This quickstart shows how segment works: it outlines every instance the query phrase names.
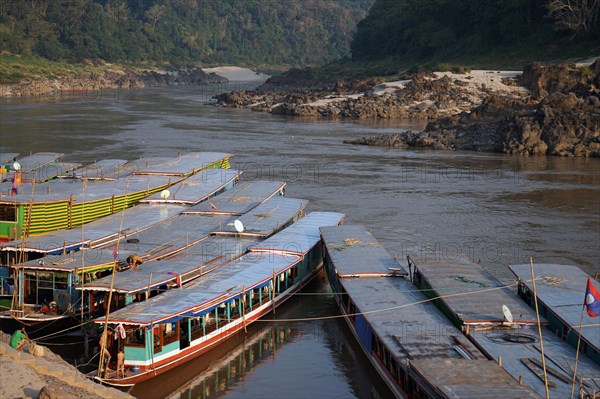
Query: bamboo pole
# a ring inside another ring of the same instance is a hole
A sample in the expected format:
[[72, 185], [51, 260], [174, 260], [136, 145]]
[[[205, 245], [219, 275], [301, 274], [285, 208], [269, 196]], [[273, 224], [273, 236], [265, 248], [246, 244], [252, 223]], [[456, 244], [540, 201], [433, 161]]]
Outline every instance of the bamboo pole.
[[82, 238], [81, 251], [82, 257], [81, 288], [82, 286], [81, 293], [81, 322], [83, 325], [84, 319], [84, 296], [85, 292], [83, 288], [85, 284], [85, 246], [84, 239], [85, 235], [84, 230], [85, 223], [84, 222], [85, 193], [86, 184], [84, 179], [82, 179], [82, 195], [81, 218]]
[[576, 356], [573, 375], [571, 391], [571, 395], [570, 398], [573, 399], [574, 395], [574, 391], [577, 371], [578, 361], [582, 331], [582, 325], [584, 317], [584, 312], [586, 300], [585, 295], [584, 293], [584, 305], [582, 306], [580, 322], [579, 327], [579, 332], [577, 345], [576, 352]]
[[[104, 326], [103, 335], [107, 335], [108, 322], [110, 311], [110, 307], [111, 303], [114, 284], [114, 279], [116, 268], [118, 261], [116, 257], [113, 262], [111, 282], [107, 304], [107, 307]], [[98, 369], [97, 376], [99, 376], [103, 369], [104, 356], [104, 352], [106, 347], [106, 343], [101, 339], [100, 346], [100, 356]], [[121, 231], [123, 223], [125, 211], [125, 207], [123, 209], [121, 217], [119, 230], [117, 236], [116, 249], [117, 253], [119, 248]]]
[[244, 332], [247, 333], [247, 330], [245, 318], [245, 285], [243, 285], [242, 290], [242, 295], [240, 299], [241, 306], [242, 310], [242, 320], [243, 324]]
[[530, 257], [530, 264], [532, 280], [532, 284], [534, 299], [537, 321], [539, 337], [540, 341], [540, 345], [542, 360], [542, 365], [544, 377], [545, 395], [546, 399], [549, 399], [549, 393], [548, 380], [546, 368], [545, 358], [543, 344], [543, 340], [541, 326], [538, 304], [536, 287], [535, 282], [534, 269], [532, 257]]
[[277, 282], [276, 279], [276, 270], [274, 267], [273, 272], [273, 281], [272, 298], [271, 297], [272, 305], [272, 310], [274, 316], [276, 314], [275, 307], [275, 294]]

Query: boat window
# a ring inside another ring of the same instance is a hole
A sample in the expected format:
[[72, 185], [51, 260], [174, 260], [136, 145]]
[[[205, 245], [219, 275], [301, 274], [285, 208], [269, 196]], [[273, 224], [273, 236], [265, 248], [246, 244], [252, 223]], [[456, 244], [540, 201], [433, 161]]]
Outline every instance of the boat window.
[[174, 322], [176, 323], [169, 323], [165, 324], [164, 331], [163, 346], [165, 346], [171, 343], [179, 340], [179, 322]]
[[17, 206], [15, 205], [0, 205], [0, 221], [5, 222], [16, 222], [18, 221], [18, 217]]
[[145, 336], [143, 327], [138, 329], [132, 330], [127, 331], [125, 344], [126, 346], [135, 347], [145, 347]]

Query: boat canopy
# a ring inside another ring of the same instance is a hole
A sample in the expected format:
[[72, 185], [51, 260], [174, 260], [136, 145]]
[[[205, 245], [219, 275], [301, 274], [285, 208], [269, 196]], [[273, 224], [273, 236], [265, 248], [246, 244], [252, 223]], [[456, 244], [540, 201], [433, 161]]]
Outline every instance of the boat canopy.
[[243, 225], [243, 231], [239, 232], [234, 224], [227, 224], [212, 232], [216, 234], [262, 237], [267, 237], [288, 224], [296, 215], [300, 214], [307, 205], [309, 201], [305, 200], [278, 196], [273, 197], [262, 203], [255, 208], [236, 219]]
[[[182, 251], [175, 256], [157, 261], [146, 262], [136, 268], [125, 270], [114, 275], [113, 290], [116, 292], [130, 294], [143, 292], [170, 283], [177, 283], [178, 279], [182, 283], [211, 271], [240, 256], [248, 251], [248, 245], [255, 243], [251, 240], [231, 237], [209, 237], [193, 246]], [[110, 291], [111, 283], [113, 277], [110, 275], [75, 288], [80, 290], [99, 291]]]
[[278, 233], [267, 239], [250, 247], [250, 251], [274, 251], [299, 255], [305, 255], [321, 240], [319, 228], [326, 226], [336, 226], [340, 224], [346, 215], [332, 212], [311, 212], [297, 222]]
[[192, 152], [172, 158], [165, 162], [154, 165], [149, 165], [145, 168], [143, 167], [131, 173], [138, 175], [154, 175], [187, 176], [218, 163], [226, 162], [226, 169], [229, 167], [229, 163], [225, 161], [234, 155], [230, 153], [212, 152]]
[[330, 256], [336, 267], [336, 273], [341, 277], [358, 277], [381, 276], [393, 275], [398, 276], [407, 275], [406, 271], [389, 254], [381, 244], [361, 225], [344, 225], [335, 227], [325, 227], [321, 228], [321, 234]]
[[[586, 289], [588, 275], [577, 266], [552, 264], [534, 264], [534, 270], [536, 278], [536, 291], [538, 300], [553, 313], [570, 329], [574, 330], [578, 335], [581, 330], [581, 336], [596, 352], [600, 352], [600, 329], [597, 321], [584, 311], [583, 316], [582, 329], [579, 328]], [[522, 283], [533, 293], [533, 287], [531, 281], [531, 264], [519, 264], [517, 265], [509, 265], [509, 268]], [[591, 277], [590, 282], [600, 292], [600, 283]], [[586, 325], [593, 325], [587, 328]]]
[[240, 215], [246, 213], [260, 204], [278, 193], [283, 193], [285, 183], [276, 181], [253, 181], [251, 182], [242, 182], [219, 196], [185, 210], [185, 213], [222, 214]]
[[[108, 322], [113, 324], [146, 325], [175, 321], [185, 317], [198, 317], [218, 306], [223, 302], [238, 298], [245, 292], [252, 289], [268, 286], [274, 274], [278, 274], [294, 266], [301, 258], [296, 256], [271, 253], [255, 253], [251, 252], [219, 268], [217, 272], [210, 273], [196, 282], [191, 286], [180, 289], [173, 289], [145, 301], [131, 304], [110, 314]], [[93, 320], [100, 324], [104, 323], [105, 317]]]
[[169, 195], [164, 197], [163, 192], [154, 194], [141, 200], [140, 203], [178, 203], [188, 205], [194, 205], [209, 198], [226, 189], [228, 185], [233, 185], [243, 172], [231, 169], [206, 169], [172, 186], [168, 189]]

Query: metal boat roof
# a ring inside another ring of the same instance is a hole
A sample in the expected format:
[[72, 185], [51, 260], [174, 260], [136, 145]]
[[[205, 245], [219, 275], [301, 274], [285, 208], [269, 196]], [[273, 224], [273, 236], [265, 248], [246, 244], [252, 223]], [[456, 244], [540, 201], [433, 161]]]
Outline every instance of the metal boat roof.
[[437, 388], [435, 392], [445, 398], [478, 399], [517, 398], [523, 399], [542, 398], [542, 396], [533, 391], [530, 387], [520, 385], [515, 379], [495, 362], [488, 360], [481, 360], [471, 361], [463, 359], [418, 359], [410, 361], [410, 367], [417, 374], [419, 379], [424, 379]]
[[[588, 275], [577, 266], [552, 264], [534, 264], [534, 273], [536, 277], [536, 290], [538, 299], [566, 325], [575, 332], [580, 332], [579, 326], [586, 290]], [[584, 310], [583, 317], [582, 339], [600, 353], [600, 330], [597, 319], [592, 318]], [[531, 264], [519, 264], [517, 265], [509, 265], [509, 268], [526, 287], [533, 292], [531, 281]], [[591, 277], [590, 280], [596, 289], [600, 291], [600, 283]], [[586, 327], [586, 325], [595, 325], [595, 327]]]
[[231, 189], [208, 202], [198, 204], [186, 210], [185, 213], [222, 214], [240, 215], [247, 212], [261, 203], [272, 197], [279, 192], [283, 192], [285, 186], [285, 182], [273, 181], [253, 181], [251, 182], [242, 182]]
[[[113, 286], [114, 291], [122, 293], [132, 293], [141, 292], [176, 281], [176, 275], [180, 276], [183, 283], [211, 271], [236, 258], [247, 252], [248, 245], [253, 244], [252, 240], [230, 237], [214, 237], [209, 237], [193, 246], [182, 251], [176, 255], [163, 260], [146, 262], [135, 268], [126, 270], [115, 274]], [[109, 291], [113, 277], [109, 275], [86, 284], [84, 287], [76, 287], [80, 289], [98, 291]]]
[[65, 155], [61, 153], [47, 152], [36, 152], [38, 153], [31, 154], [18, 159], [17, 160], [21, 167], [20, 170], [25, 173], [26, 172], [30, 172], [36, 169], [38, 169], [52, 162], [56, 161]]
[[194, 205], [209, 198], [225, 188], [229, 184], [238, 179], [242, 172], [231, 169], [206, 169], [172, 186], [168, 189], [169, 195], [166, 199], [162, 197], [162, 192], [152, 195], [141, 200], [142, 203], [179, 203], [187, 205]]
[[166, 256], [178, 252], [187, 247], [196, 243], [210, 235], [215, 230], [233, 221], [232, 216], [222, 215], [208, 216], [180, 214], [161, 223], [156, 224], [143, 231], [130, 234], [127, 237], [127, 243], [123, 243], [124, 247], [146, 259], [154, 259]]
[[45, 182], [56, 178], [63, 174], [74, 170], [78, 168], [82, 165], [78, 163], [53, 162], [48, 164], [47, 164], [42, 167], [29, 172], [24, 172], [22, 176], [22, 181], [34, 181], [37, 183]]
[[[473, 359], [483, 359], [484, 357], [470, 341], [463, 336], [462, 332], [453, 325], [432, 302], [428, 300], [416, 287], [402, 277], [381, 277], [377, 278], [340, 278], [340, 283], [357, 307], [357, 311], [361, 313], [373, 330], [392, 352], [397, 359], [402, 363], [407, 359], [458, 359], [463, 357], [454, 347], [459, 344]], [[336, 268], [343, 267], [342, 261], [333, 261]], [[377, 269], [378, 265], [374, 263], [373, 268]]]
[[[513, 328], [497, 327], [471, 332], [470, 337], [481, 350], [493, 359], [502, 358], [502, 366], [517, 380], [522, 376], [524, 385], [532, 387], [535, 392], [541, 393], [545, 392], [544, 381], [538, 375], [542, 375], [541, 358], [541, 350], [539, 344], [539, 336], [537, 326], [532, 325]], [[548, 378], [554, 386], [549, 388], [550, 398], [561, 399], [570, 397], [572, 376], [576, 355], [576, 350], [548, 328], [542, 327], [544, 352], [548, 374]], [[598, 378], [600, 371], [600, 367], [584, 354], [580, 353], [577, 369], [578, 377], [591, 378]], [[584, 385], [600, 391], [600, 381], [587, 380]], [[540, 364], [527, 367], [526, 363], [533, 362]], [[576, 382], [575, 392], [579, 391], [579, 381]], [[533, 368], [537, 373], [533, 372], [529, 367]], [[551, 372], [551, 367], [555, 373]]]
[[[84, 199], [87, 202], [103, 199], [110, 199], [113, 195], [117, 197], [128, 194], [132, 194], [144, 191], [165, 185], [170, 185], [180, 180], [180, 177], [170, 176], [129, 176], [115, 181], [97, 180], [90, 181], [85, 184], [85, 189], [81, 180], [65, 179], [58, 179], [38, 184], [33, 185], [27, 182], [20, 183], [19, 194], [15, 196], [6, 196], [0, 197], [0, 203], [9, 204], [29, 204], [31, 200], [35, 203], [45, 202], [68, 201], [71, 197], [75, 203], [80, 202]], [[3, 182], [0, 186], [3, 193], [13, 185], [10, 182]]]
[[385, 249], [363, 226], [357, 225], [342, 225], [344, 226], [328, 227], [321, 228], [321, 234], [330, 256], [334, 262], [337, 274], [342, 277], [355, 277], [384, 276], [392, 274], [403, 275], [407, 275], [406, 271], [393, 259]]
[[[145, 301], [131, 304], [110, 314], [109, 323], [118, 323], [140, 325], [148, 325], [187, 316], [197, 316], [213, 308], [223, 301], [239, 297], [243, 290], [268, 285], [275, 269], [278, 273], [292, 267], [301, 259], [296, 256], [271, 253], [260, 256], [256, 253], [249, 253], [221, 267], [216, 271], [208, 274], [192, 284], [192, 286], [179, 289], [173, 289]], [[104, 323], [104, 317], [94, 320], [98, 323]]]
[[77, 169], [68, 174], [61, 176], [67, 178], [72, 177], [86, 179], [110, 179], [114, 180], [120, 177], [128, 161], [120, 159], [105, 159]]
[[244, 228], [243, 232], [237, 232], [235, 226], [231, 224], [224, 225], [220, 228], [213, 231], [216, 234], [221, 234], [262, 237], [266, 237], [272, 234], [290, 222], [295, 215], [302, 212], [308, 203], [306, 200], [277, 196], [269, 199], [250, 211], [238, 217]]
[[133, 172], [133, 174], [156, 175], [187, 176], [194, 173], [202, 169], [233, 156], [234, 154], [217, 152], [193, 152], [175, 157], [166, 162], [155, 165], [150, 165], [146, 168], [141, 168]]
[[19, 156], [19, 153], [1, 152], [0, 153], [0, 164], [3, 164], [1, 166], [10, 162], [11, 162]]
[[451, 312], [465, 324], [503, 323], [504, 319], [502, 305], [506, 305], [512, 312], [515, 323], [537, 323], [536, 313], [515, 295], [514, 291], [502, 284], [488, 272], [477, 265], [472, 263], [463, 256], [457, 255], [446, 261], [417, 263], [415, 267], [432, 288], [436, 296], [440, 296]]
[[335, 226], [340, 224], [345, 216], [344, 214], [329, 212], [311, 212], [295, 223], [267, 239], [250, 247], [250, 251], [275, 251], [303, 255], [307, 253], [321, 240], [320, 235], [319, 228], [327, 226]]
[[26, 252], [37, 252], [47, 254], [62, 253], [63, 248], [75, 249], [81, 246], [84, 241], [88, 247], [94, 247], [115, 241], [120, 227], [122, 234], [128, 235], [147, 229], [155, 224], [169, 219], [175, 216], [185, 209], [183, 205], [162, 204], [158, 205], [150, 204], [141, 204], [113, 214], [109, 215], [73, 229], [53, 231], [40, 236], [26, 238], [24, 245], [21, 239], [0, 244], [0, 251], [20, 251], [23, 247]]

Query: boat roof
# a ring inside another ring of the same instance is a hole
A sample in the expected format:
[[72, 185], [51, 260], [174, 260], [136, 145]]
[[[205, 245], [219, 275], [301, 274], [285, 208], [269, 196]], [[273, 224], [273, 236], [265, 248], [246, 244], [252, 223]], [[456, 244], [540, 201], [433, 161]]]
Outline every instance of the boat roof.
[[447, 261], [434, 261], [418, 263], [415, 267], [432, 288], [436, 296], [441, 296], [441, 299], [454, 314], [465, 324], [501, 323], [505, 320], [501, 305], [506, 305], [512, 312], [515, 323], [537, 323], [536, 313], [515, 295], [513, 290], [505, 286], [488, 272], [461, 255], [451, 255]]
[[22, 181], [35, 181], [36, 183], [47, 182], [75, 169], [79, 168], [82, 165], [78, 163], [52, 162], [34, 170], [35, 171], [24, 172], [22, 176]]
[[463, 359], [417, 359], [410, 362], [410, 368], [417, 374], [419, 378], [427, 381], [437, 388], [436, 392], [445, 398], [478, 399], [514, 398], [526, 399], [543, 398], [527, 386], [523, 386], [494, 361], [486, 360], [471, 361]]
[[286, 225], [307, 206], [308, 202], [307, 200], [277, 196], [269, 199], [250, 211], [236, 218], [243, 224], [243, 232], [238, 232], [233, 224], [226, 224], [212, 232], [216, 234], [261, 237], [267, 237]]
[[283, 192], [285, 186], [285, 182], [273, 181], [252, 181], [250, 182], [242, 182], [229, 190], [208, 202], [198, 204], [186, 210], [185, 213], [222, 214], [240, 215], [247, 212], [261, 203], [272, 197], [279, 192]]
[[0, 166], [4, 166], [3, 165], [13, 161], [14, 160], [19, 156], [19, 153], [4, 152], [0, 152], [0, 163], [1, 165]]
[[[236, 258], [247, 252], [247, 247], [255, 241], [247, 239], [231, 237], [214, 237], [209, 237], [193, 246], [182, 251], [176, 255], [163, 260], [145, 262], [136, 268], [129, 269], [115, 274], [113, 286], [114, 291], [121, 293], [134, 293], [141, 292], [176, 281], [178, 275], [183, 283], [211, 271]], [[82, 287], [78, 285], [77, 289], [96, 291], [110, 291], [112, 276], [106, 276], [100, 279], [91, 282]]]
[[158, 223], [143, 231], [133, 233], [128, 235], [124, 246], [134, 252], [146, 259], [153, 259], [167, 256], [177, 252], [204, 239], [209, 236], [212, 232], [233, 221], [233, 217], [226, 215], [218, 215], [210, 216], [181, 214], [160, 223]]
[[[404, 363], [406, 359], [458, 359], [463, 357], [454, 347], [459, 344], [473, 359], [483, 359], [484, 357], [472, 343], [464, 337], [461, 331], [452, 324], [434, 304], [430, 301], [413, 285], [402, 277], [381, 277], [377, 278], [341, 278], [339, 281], [360, 312], [372, 328], [400, 362]], [[344, 267], [339, 260], [332, 263], [335, 268]], [[377, 269], [378, 265], [374, 263], [373, 268]]]
[[[582, 332], [582, 337], [595, 351], [600, 352], [600, 330], [597, 319], [592, 318], [587, 312], [583, 312], [582, 330], [580, 324], [586, 290], [588, 275], [577, 266], [553, 264], [534, 264], [534, 273], [536, 277], [536, 291], [538, 300], [542, 303], [573, 331]], [[531, 280], [531, 264], [519, 264], [517, 265], [509, 265], [509, 268], [515, 275], [529, 290], [533, 291]], [[600, 283], [591, 277], [590, 282], [600, 291]], [[594, 327], [585, 327], [589, 325]]]
[[142, 203], [178, 203], [188, 205], [194, 205], [211, 197], [239, 178], [242, 172], [231, 169], [206, 169], [172, 186], [168, 190], [169, 194], [167, 198], [163, 198], [163, 192], [152, 195], [141, 200]]
[[[58, 179], [34, 185], [28, 182], [21, 183], [18, 194], [14, 196], [6, 196], [0, 197], [0, 204], [28, 204], [32, 201], [36, 203], [67, 201], [71, 198], [75, 203], [83, 201], [88, 202], [104, 199], [109, 199], [113, 196], [132, 195], [136, 193], [142, 193], [150, 189], [173, 184], [182, 178], [173, 176], [145, 176], [128, 176], [115, 181], [99, 180], [88, 181], [85, 185], [85, 189], [81, 180], [65, 179]], [[0, 186], [5, 194], [7, 188], [13, 187], [11, 182], [3, 182]]]
[[[180, 289], [173, 289], [142, 302], [133, 303], [110, 314], [108, 322], [116, 324], [149, 325], [188, 316], [199, 316], [215, 307], [224, 301], [234, 299], [241, 295], [242, 291], [267, 285], [273, 276], [274, 270], [278, 273], [294, 266], [301, 258], [296, 256], [271, 253], [263, 256], [257, 256], [257, 253], [249, 253], [219, 268], [217, 272], [210, 273], [196, 281], [191, 286]], [[104, 323], [104, 317], [94, 320], [98, 323]]]
[[[535, 392], [545, 392], [544, 380], [537, 375], [542, 375], [541, 358], [541, 351], [537, 326], [528, 325], [518, 328], [494, 327], [490, 329], [472, 331], [469, 335], [476, 345], [493, 359], [502, 359], [502, 367], [506, 370], [517, 380], [522, 376], [524, 385], [530, 386]], [[571, 389], [571, 384], [576, 355], [576, 350], [547, 327], [542, 327], [544, 353], [548, 374], [548, 378], [554, 386], [549, 387], [550, 397], [560, 399], [570, 397]], [[599, 366], [584, 354], [580, 352], [578, 360], [577, 372], [578, 376], [575, 391], [579, 392], [579, 377], [590, 378], [598, 378], [600, 371]], [[600, 381], [586, 380], [584, 386], [600, 391]], [[539, 363], [532, 366], [531, 361]], [[537, 371], [534, 373], [529, 367]]]
[[346, 215], [332, 212], [311, 212], [295, 223], [265, 240], [250, 247], [250, 251], [274, 251], [299, 255], [305, 255], [321, 240], [320, 235], [319, 228], [327, 226], [335, 226], [340, 224]]
[[343, 225], [334, 227], [325, 227], [321, 228], [321, 234], [330, 257], [335, 264], [336, 272], [340, 277], [356, 277], [385, 276], [393, 274], [400, 275], [407, 275], [406, 271], [394, 260], [380, 243], [361, 225]]
[[149, 165], [145, 168], [143, 167], [131, 173], [134, 174], [155, 175], [186, 176], [195, 173], [200, 170], [208, 167], [214, 164], [225, 160], [233, 156], [235, 154], [218, 152], [193, 152], [171, 158], [169, 161], [154, 165]]
[[17, 160], [21, 168], [19, 169], [24, 173], [33, 171], [41, 168], [48, 164], [56, 161], [65, 155], [61, 153], [49, 152], [38, 152], [23, 157], [18, 159]]
[[65, 174], [59, 177], [73, 177], [83, 179], [105, 179], [114, 180], [119, 178], [123, 172], [128, 161], [120, 159], [105, 159], [83, 167], [73, 170], [70, 174]]
[[40, 236], [26, 238], [24, 244], [21, 239], [8, 242], [0, 243], [0, 251], [19, 251], [23, 248], [25, 252], [37, 252], [45, 254], [61, 254], [64, 249], [70, 250], [78, 248], [84, 243], [90, 248], [116, 241], [119, 230], [126, 236], [144, 230], [179, 214], [185, 207], [181, 205], [163, 204], [141, 204], [113, 214], [109, 215], [73, 229], [53, 231]]

